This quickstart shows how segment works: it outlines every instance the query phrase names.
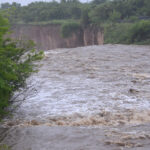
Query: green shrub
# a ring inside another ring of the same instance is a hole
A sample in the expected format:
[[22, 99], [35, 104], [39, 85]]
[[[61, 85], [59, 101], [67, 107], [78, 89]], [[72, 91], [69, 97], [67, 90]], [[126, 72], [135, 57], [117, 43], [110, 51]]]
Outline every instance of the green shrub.
[[80, 30], [81, 28], [79, 23], [73, 22], [67, 22], [69, 23], [64, 23], [61, 27], [61, 31], [62, 37], [66, 38], [72, 35], [72, 33], [73, 33]]
[[133, 25], [129, 31], [129, 42], [131, 43], [135, 43], [139, 44], [137, 43], [143, 44], [141, 43], [146, 44], [150, 44], [150, 21], [143, 21], [145, 20], [138, 22]]
[[127, 44], [150, 44], [150, 21], [138, 21], [140, 22], [132, 23], [124, 23], [106, 24], [104, 27], [104, 42], [107, 43], [111, 43], [118, 44], [116, 43]]
[[88, 14], [90, 10], [89, 8], [84, 8], [82, 11], [80, 22], [80, 24], [81, 24], [83, 28], [85, 28], [90, 25], [91, 21], [90, 20], [89, 14]]
[[19, 42], [14, 42], [9, 39], [4, 38], [9, 29], [9, 25], [7, 20], [5, 19], [0, 15], [0, 119], [6, 114], [8, 113], [6, 109], [9, 105], [10, 103], [10, 99], [13, 94], [14, 90], [15, 91], [24, 85], [26, 79], [34, 70], [33, 71], [33, 66], [34, 66], [32, 62], [36, 60], [41, 58], [43, 54], [41, 53], [43, 52], [36, 52], [34, 49], [34, 43], [31, 41], [25, 42], [17, 41]]
[[104, 27], [104, 42], [107, 43], [111, 43], [116, 44], [120, 43], [124, 44], [128, 44], [128, 32], [132, 25], [133, 24], [127, 23], [118, 23], [114, 24], [106, 24]]

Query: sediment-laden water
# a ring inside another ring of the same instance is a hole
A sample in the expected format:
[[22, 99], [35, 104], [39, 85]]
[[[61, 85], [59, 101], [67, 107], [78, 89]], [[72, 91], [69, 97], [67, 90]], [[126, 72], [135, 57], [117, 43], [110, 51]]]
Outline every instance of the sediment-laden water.
[[27, 89], [24, 89], [23, 94], [16, 98], [16, 102], [13, 106], [19, 105], [13, 114], [13, 118], [8, 118], [4, 120], [2, 132], [0, 131], [3, 143], [10, 145], [15, 150], [26, 150], [30, 149], [35, 150], [103, 150], [112, 149], [116, 150], [121, 149], [138, 149], [150, 150], [150, 84], [150, 46], [104, 45], [102, 46], [93, 46], [70, 49], [59, 49], [46, 51], [44, 59], [40, 62], [38, 62], [39, 68], [39, 72], [32, 75], [27, 81]]

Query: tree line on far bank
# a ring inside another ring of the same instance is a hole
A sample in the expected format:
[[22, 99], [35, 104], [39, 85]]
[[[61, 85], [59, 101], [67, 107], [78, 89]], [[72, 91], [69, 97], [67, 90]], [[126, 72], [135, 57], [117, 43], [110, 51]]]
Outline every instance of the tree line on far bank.
[[44, 24], [42, 25], [49, 24], [58, 24], [62, 25], [62, 33], [63, 37], [66, 37], [78, 29], [85, 28], [89, 26], [94, 26], [101, 27], [104, 32], [104, 37], [105, 43], [120, 43], [129, 44], [133, 43], [140, 44], [150, 44], [150, 0], [94, 0], [88, 3], [87, 2], [83, 3], [77, 0], [62, 0], [58, 2], [54, 0], [50, 2], [34, 2], [26, 6], [22, 6], [16, 2], [11, 4], [7, 3], [2, 4], [0, 11], [5, 13], [7, 17], [12, 24]]
[[61, 2], [54, 1], [50, 2], [36, 2], [32, 3], [27, 6], [21, 6], [20, 4], [16, 3], [8, 4], [10, 3], [5, 3], [1, 5], [1, 10], [12, 9], [13, 9], [13, 13], [10, 14], [10, 21], [12, 21], [12, 23], [17, 23], [15, 22], [22, 23], [39, 22], [43, 21], [62, 20], [71, 19], [80, 20], [84, 17], [86, 16], [89, 22], [90, 23], [101, 24], [99, 23], [106, 22], [126, 22], [126, 21], [130, 22], [140, 19], [146, 19], [150, 18], [150, 1], [148, 0], [93, 0], [92, 2], [86, 3], [81, 3], [80, 1], [76, 0], [61, 0]]

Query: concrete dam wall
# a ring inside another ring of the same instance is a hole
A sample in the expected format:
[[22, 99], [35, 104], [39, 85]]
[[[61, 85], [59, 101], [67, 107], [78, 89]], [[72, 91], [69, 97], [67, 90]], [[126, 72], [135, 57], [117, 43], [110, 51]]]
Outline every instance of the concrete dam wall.
[[72, 34], [73, 35], [67, 38], [63, 38], [61, 34], [61, 26], [59, 25], [14, 25], [16, 26], [12, 27], [12, 31], [11, 38], [19, 40], [23, 39], [24, 40], [32, 40], [35, 42], [36, 46], [37, 49], [46, 50], [54, 49], [59, 48], [71, 48], [83, 46], [92, 45], [102, 45], [104, 40], [103, 39], [103, 34], [101, 30], [97, 28], [91, 27], [87, 27], [87, 28], [76, 32]]

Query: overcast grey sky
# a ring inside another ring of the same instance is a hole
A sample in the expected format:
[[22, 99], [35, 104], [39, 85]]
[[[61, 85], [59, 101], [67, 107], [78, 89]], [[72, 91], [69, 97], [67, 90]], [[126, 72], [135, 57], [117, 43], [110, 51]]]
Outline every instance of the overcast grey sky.
[[48, 2], [52, 0], [0, 0], [0, 3], [10, 2], [9, 3], [15, 2], [23, 4], [21, 5], [26, 5], [32, 2], [39, 1], [44, 1]]

